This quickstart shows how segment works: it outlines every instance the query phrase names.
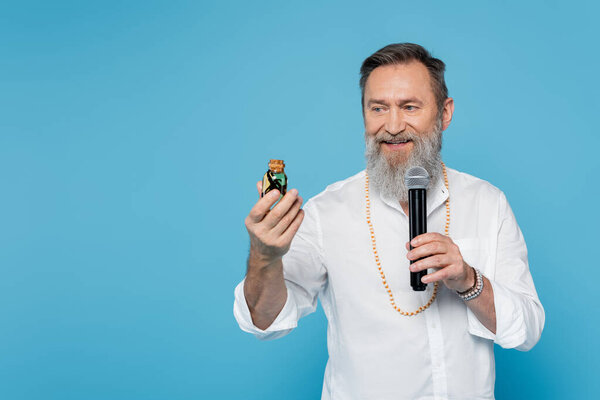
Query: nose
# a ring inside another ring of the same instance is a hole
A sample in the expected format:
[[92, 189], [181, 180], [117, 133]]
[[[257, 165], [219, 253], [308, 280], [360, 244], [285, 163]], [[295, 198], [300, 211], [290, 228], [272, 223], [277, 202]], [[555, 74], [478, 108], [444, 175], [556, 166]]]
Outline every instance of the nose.
[[385, 128], [388, 133], [392, 135], [398, 134], [402, 132], [406, 129], [406, 123], [402, 115], [401, 111], [396, 108], [397, 107], [392, 107], [389, 111], [387, 115], [387, 119], [385, 124]]

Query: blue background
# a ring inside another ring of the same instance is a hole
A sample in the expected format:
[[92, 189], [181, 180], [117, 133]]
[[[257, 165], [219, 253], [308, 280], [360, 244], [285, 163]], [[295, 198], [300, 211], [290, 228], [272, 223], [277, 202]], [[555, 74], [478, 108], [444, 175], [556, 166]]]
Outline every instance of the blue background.
[[326, 360], [326, 321], [321, 309], [302, 320], [295, 332], [278, 341], [262, 342], [239, 330], [232, 314], [233, 288], [244, 277], [248, 240], [243, 220], [257, 198], [255, 184], [266, 170], [268, 158], [284, 158], [290, 182], [306, 199], [364, 168], [358, 73], [362, 60], [388, 43], [409, 41], [422, 44], [447, 63], [447, 84], [456, 104], [455, 118], [445, 134], [443, 154], [447, 165], [488, 180], [506, 192], [528, 243], [532, 275], [546, 312], [546, 326], [540, 343], [529, 353], [497, 348], [497, 399], [595, 398], [600, 388], [597, 372], [598, 349], [597, 230], [600, 225], [597, 205], [599, 78], [597, 6], [591, 3], [551, 1], [511, 2], [259, 2], [40, 2], [22, 1], [0, 5], [0, 399], [319, 399]]

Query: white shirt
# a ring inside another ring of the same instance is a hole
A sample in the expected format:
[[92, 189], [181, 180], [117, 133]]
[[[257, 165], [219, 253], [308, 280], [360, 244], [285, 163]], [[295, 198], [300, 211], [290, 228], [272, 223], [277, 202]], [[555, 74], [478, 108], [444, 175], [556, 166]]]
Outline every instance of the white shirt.
[[[328, 321], [327, 342], [329, 357], [325, 371], [322, 400], [369, 399], [494, 399], [495, 370], [493, 344], [525, 351], [531, 349], [539, 340], [546, 316], [537, 295], [529, 269], [525, 241], [503, 192], [487, 182], [448, 167], [449, 193], [441, 179], [427, 194], [428, 231], [443, 233], [446, 213], [444, 202], [450, 197], [450, 218], [449, 235], [458, 246], [465, 261], [482, 272], [490, 280], [493, 290], [496, 315], [496, 335], [485, 328], [457, 295], [440, 282], [437, 297], [431, 307], [416, 316], [408, 317], [399, 314], [391, 305], [375, 262], [365, 211], [365, 171], [333, 184], [305, 204], [305, 218], [282, 262], [287, 294], [286, 303], [272, 325], [263, 331], [254, 325], [243, 293], [243, 280], [235, 289], [234, 315], [242, 329], [264, 340], [282, 337], [295, 328], [300, 318], [315, 311], [319, 297]], [[397, 305], [403, 310], [414, 311], [429, 300], [434, 284], [428, 284], [426, 292], [414, 292], [410, 285], [406, 243], [409, 237], [408, 220], [398, 201], [383, 196], [370, 185], [371, 213], [381, 264]]]

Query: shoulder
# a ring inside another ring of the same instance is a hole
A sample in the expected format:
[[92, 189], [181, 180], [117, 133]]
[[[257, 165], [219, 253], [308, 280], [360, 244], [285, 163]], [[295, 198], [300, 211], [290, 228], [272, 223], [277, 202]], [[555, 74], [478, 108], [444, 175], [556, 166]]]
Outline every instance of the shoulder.
[[361, 195], [364, 188], [364, 180], [365, 172], [364, 170], [348, 178], [333, 183], [327, 186], [323, 191], [312, 197], [307, 201], [303, 207], [305, 214], [304, 220], [301, 225], [297, 235], [308, 237], [312, 235], [316, 235], [315, 243], [322, 245], [322, 226], [335, 226], [340, 225], [339, 222], [348, 219], [358, 208], [362, 209], [361, 204], [362, 199]]
[[501, 190], [489, 182], [485, 180], [463, 172], [447, 167], [448, 179], [452, 188], [452, 185], [458, 191], [472, 193], [482, 196], [488, 196], [497, 198], [503, 196], [503, 194]]
[[477, 204], [486, 205], [495, 209], [502, 208], [506, 202], [506, 198], [503, 192], [497, 187], [487, 181], [464, 172], [458, 171], [447, 167], [448, 177], [451, 195], [460, 201], [464, 201], [470, 204]]
[[321, 192], [310, 199], [311, 202], [321, 204], [331, 202], [335, 202], [341, 199], [352, 197], [363, 190], [364, 184], [365, 170], [363, 170], [343, 180], [340, 180], [329, 185]]
[[343, 180], [337, 181], [327, 186], [323, 191], [312, 197], [306, 203], [304, 209], [310, 212], [313, 208], [325, 213], [335, 210], [341, 211], [348, 208], [352, 209], [363, 200], [364, 184], [365, 170], [363, 170]]

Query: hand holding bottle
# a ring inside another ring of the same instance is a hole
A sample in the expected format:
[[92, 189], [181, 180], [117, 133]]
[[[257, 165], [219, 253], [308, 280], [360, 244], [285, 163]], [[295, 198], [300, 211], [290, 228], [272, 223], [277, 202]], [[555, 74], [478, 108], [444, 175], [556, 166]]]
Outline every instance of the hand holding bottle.
[[[245, 219], [245, 224], [250, 237], [250, 252], [247, 264], [247, 271], [244, 286], [244, 292], [247, 304], [254, 324], [261, 329], [267, 329], [282, 309], [287, 299], [287, 289], [284, 281], [282, 257], [289, 249], [293, 238], [301, 224], [305, 213], [301, 208], [302, 200], [295, 188], [282, 195], [279, 188], [267, 187], [263, 190], [263, 183], [258, 181], [257, 188], [260, 198]], [[287, 183], [287, 177], [284, 181], [279, 183], [280, 189], [285, 190]], [[267, 178], [267, 182], [271, 186], [273, 182]]]
[[[280, 259], [289, 249], [292, 240], [303, 220], [304, 213], [301, 207], [303, 200], [296, 189], [289, 190], [273, 208], [273, 205], [280, 199], [280, 193], [276, 188], [260, 198], [245, 219], [245, 224], [250, 237], [250, 257], [249, 264], [255, 264], [266, 266]], [[262, 182], [258, 181], [257, 188], [260, 196], [262, 192]]]

